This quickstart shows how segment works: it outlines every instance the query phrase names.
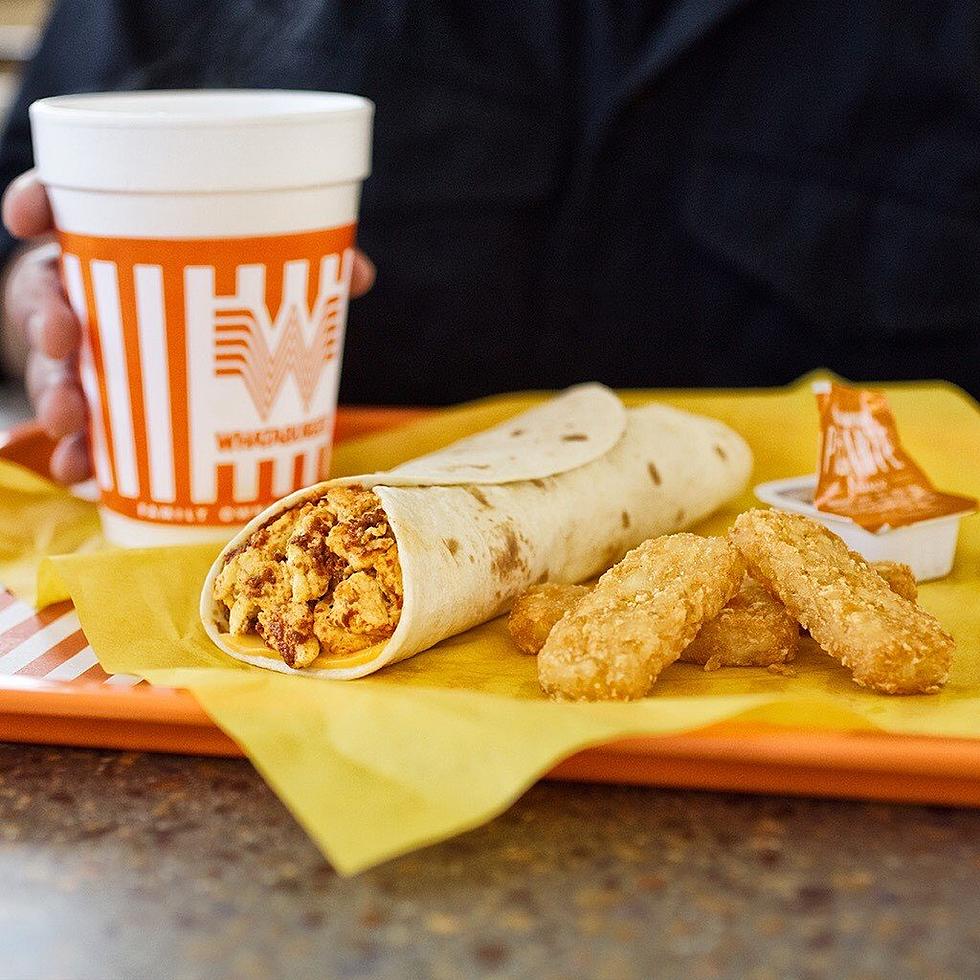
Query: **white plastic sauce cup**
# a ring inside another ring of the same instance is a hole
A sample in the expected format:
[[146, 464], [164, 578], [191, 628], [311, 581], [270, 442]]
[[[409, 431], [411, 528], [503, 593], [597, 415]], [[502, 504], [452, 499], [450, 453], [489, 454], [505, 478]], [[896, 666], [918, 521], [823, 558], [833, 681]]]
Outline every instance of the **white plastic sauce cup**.
[[925, 520], [896, 528], [886, 527], [876, 532], [867, 531], [850, 518], [817, 510], [813, 503], [817, 482], [815, 474], [766, 482], [755, 487], [755, 494], [760, 501], [782, 510], [803, 515], [817, 521], [839, 536], [849, 548], [859, 553], [869, 562], [882, 561], [902, 562], [910, 566], [917, 581], [928, 581], [946, 576], [952, 571], [960, 522], [970, 511]]
[[79, 368], [90, 416], [91, 447], [105, 534], [118, 545], [139, 546], [224, 538], [276, 499], [325, 476], [329, 463], [361, 183], [369, 172], [373, 104], [357, 96], [333, 93], [228, 90], [71, 95], [34, 102], [30, 114], [37, 169], [47, 188], [61, 245], [65, 291], [85, 330]]

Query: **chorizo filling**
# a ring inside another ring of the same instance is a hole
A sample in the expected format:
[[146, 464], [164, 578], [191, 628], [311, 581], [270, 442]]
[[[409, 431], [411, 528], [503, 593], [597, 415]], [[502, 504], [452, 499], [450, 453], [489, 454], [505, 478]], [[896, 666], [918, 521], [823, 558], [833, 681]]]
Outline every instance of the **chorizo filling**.
[[256, 634], [292, 668], [305, 668], [319, 657], [345, 657], [388, 639], [396, 629], [402, 607], [403, 589], [397, 546], [377, 495], [361, 486], [331, 487], [320, 499], [297, 506], [255, 532], [228, 557], [214, 584], [214, 597], [227, 609], [228, 629], [232, 635]]

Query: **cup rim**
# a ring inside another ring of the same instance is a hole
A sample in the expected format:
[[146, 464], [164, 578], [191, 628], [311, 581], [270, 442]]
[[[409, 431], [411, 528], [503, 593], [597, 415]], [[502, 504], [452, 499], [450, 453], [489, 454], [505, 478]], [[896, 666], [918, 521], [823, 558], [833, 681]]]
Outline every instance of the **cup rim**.
[[374, 104], [362, 96], [346, 93], [280, 89], [170, 89], [142, 91], [79, 93], [49, 97], [35, 101], [30, 108], [32, 118], [56, 125], [114, 128], [139, 128], [156, 129], [272, 126], [321, 122], [372, 113]]

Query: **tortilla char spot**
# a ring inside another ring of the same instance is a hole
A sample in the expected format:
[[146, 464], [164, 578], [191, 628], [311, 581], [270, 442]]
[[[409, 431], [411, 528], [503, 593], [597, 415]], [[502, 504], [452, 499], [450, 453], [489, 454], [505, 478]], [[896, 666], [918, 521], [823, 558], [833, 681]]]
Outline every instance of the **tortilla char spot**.
[[621, 521], [623, 529], [627, 529], [631, 527], [631, 520], [630, 516], [628, 512], [624, 510], [621, 515]]
[[491, 567], [495, 577], [498, 581], [506, 579], [514, 573], [527, 570], [527, 565], [521, 554], [519, 542], [511, 526], [507, 525], [502, 528], [502, 542], [497, 546], [491, 549]]
[[649, 462], [647, 468], [652, 481], [655, 485], [660, 486], [662, 482], [658, 469], [653, 462]]
[[579, 442], [588, 441], [589, 437], [585, 434], [579, 433], [574, 433], [572, 434], [568, 434], [561, 437], [562, 441], [569, 442]]
[[513, 438], [517, 438], [521, 436], [525, 433], [525, 430], [521, 428], [518, 428], [511, 431], [510, 436]]
[[680, 508], [677, 512], [675, 519], [675, 524], [680, 525], [684, 523], [686, 517], [686, 513], [684, 509]]
[[727, 454], [721, 446], [717, 444], [714, 444], [713, 448], [716, 453], [723, 461], [727, 461], [728, 457]]
[[457, 539], [453, 538], [448, 538], [443, 541], [450, 555], [454, 556], [457, 554], [459, 547], [459, 543]]
[[463, 489], [468, 493], [484, 507], [490, 508], [491, 505], [484, 494], [479, 488], [472, 486], [468, 486]]
[[537, 478], [530, 481], [532, 485], [540, 489], [546, 489], [546, 482], [542, 479]]

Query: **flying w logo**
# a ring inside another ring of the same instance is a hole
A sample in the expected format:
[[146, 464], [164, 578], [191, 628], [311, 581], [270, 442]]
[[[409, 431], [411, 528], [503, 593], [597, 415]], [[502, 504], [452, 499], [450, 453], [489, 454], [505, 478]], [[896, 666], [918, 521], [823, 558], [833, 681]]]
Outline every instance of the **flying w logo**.
[[325, 363], [336, 355], [338, 300], [333, 300], [316, 322], [311, 340], [308, 345], [300, 318], [295, 309], [290, 309], [286, 323], [282, 325], [277, 321], [278, 346], [270, 347], [259, 324], [249, 309], [215, 314], [215, 372], [217, 376], [240, 376], [262, 419], [266, 420], [288, 376], [294, 377], [304, 408], [308, 411]]
[[311, 311], [307, 305], [309, 262], [305, 260], [284, 263], [282, 300], [274, 321], [270, 316], [265, 298], [265, 266], [242, 266], [238, 268], [236, 296], [213, 298], [215, 376], [240, 377], [261, 419], [267, 421], [288, 378], [292, 376], [305, 411], [309, 410], [326, 365], [338, 355], [340, 325], [344, 322], [346, 298], [353, 257], [351, 250], [346, 250], [339, 265], [336, 256], [325, 256], [320, 263], [317, 298]]

